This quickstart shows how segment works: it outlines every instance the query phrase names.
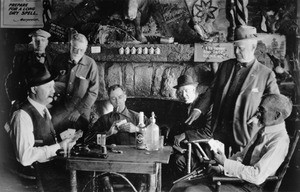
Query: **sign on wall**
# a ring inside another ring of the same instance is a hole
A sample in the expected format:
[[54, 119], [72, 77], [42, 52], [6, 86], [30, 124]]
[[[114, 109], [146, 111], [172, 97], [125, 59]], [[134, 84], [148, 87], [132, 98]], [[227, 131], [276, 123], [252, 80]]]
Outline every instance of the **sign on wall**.
[[205, 43], [201, 44], [199, 43], [195, 43], [195, 54], [194, 61], [197, 62], [221, 62], [228, 59], [235, 58], [234, 52], [233, 45], [232, 43]]
[[39, 28], [43, 27], [43, 15], [42, 17], [43, 11], [43, 0], [1, 0], [1, 28]]

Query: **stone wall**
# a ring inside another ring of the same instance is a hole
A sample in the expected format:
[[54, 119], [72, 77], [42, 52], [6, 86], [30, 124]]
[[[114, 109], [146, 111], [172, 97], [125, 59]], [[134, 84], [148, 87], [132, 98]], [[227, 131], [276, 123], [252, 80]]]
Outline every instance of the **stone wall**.
[[[198, 62], [194, 62], [194, 45], [187, 44], [106, 44], [104, 45], [89, 45], [86, 54], [90, 56], [97, 62], [100, 78], [100, 86], [98, 100], [104, 100], [108, 98], [107, 93], [107, 88], [114, 84], [120, 84], [126, 87], [128, 96], [135, 98], [148, 98], [172, 100], [176, 99], [175, 90], [173, 87], [177, 84], [177, 78], [183, 74], [190, 74], [199, 84], [198, 89], [200, 93], [204, 93], [213, 78], [214, 72], [212, 63]], [[268, 36], [264, 35], [263, 40], [259, 42], [256, 55], [261, 62], [271, 68], [273, 67], [269, 57], [265, 54], [268, 52], [273, 54], [279, 58], [284, 58], [285, 54], [285, 36], [275, 35]], [[135, 47], [137, 50], [139, 47], [146, 48], [160, 48], [160, 54], [119, 54], [120, 47], [127, 48]], [[68, 51], [68, 44], [62, 43], [51, 43], [48, 47], [49, 54], [55, 55]], [[16, 45], [16, 52], [30, 49], [30, 45]]]

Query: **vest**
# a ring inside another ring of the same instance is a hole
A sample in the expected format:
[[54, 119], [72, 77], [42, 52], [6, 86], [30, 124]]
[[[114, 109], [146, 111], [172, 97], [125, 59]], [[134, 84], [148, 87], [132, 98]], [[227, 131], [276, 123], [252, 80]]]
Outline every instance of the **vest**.
[[33, 146], [40, 146], [51, 145], [56, 143], [55, 136], [55, 131], [53, 127], [52, 123], [50, 119], [47, 120], [42, 116], [40, 114], [34, 107], [34, 106], [27, 101], [26, 101], [21, 108], [22, 109], [26, 112], [28, 113], [32, 120], [33, 124], [33, 129], [35, 140], [35, 145]]

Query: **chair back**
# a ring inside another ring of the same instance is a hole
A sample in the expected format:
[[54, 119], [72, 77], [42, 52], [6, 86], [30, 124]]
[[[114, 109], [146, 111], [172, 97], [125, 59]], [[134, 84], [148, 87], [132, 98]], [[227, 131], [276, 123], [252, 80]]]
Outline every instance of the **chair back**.
[[275, 183], [274, 190], [274, 192], [278, 192], [284, 176], [289, 166], [290, 161], [292, 157], [296, 147], [299, 140], [300, 134], [300, 130], [296, 130], [293, 136], [290, 141], [290, 144], [288, 152], [286, 157], [284, 161], [279, 168], [276, 173], [277, 179]]

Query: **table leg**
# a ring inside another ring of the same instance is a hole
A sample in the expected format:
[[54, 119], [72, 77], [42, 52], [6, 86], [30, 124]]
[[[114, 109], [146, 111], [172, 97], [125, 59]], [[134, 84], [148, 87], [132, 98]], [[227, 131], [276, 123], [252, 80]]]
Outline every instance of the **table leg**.
[[156, 173], [154, 174], [150, 174], [149, 177], [149, 192], [160, 192], [161, 190], [161, 176], [162, 172], [161, 167], [161, 163], [157, 163], [155, 164], [156, 166]]
[[161, 163], [157, 163], [157, 180], [156, 178], [157, 185], [156, 192], [161, 192], [161, 190], [162, 184], [161, 186], [162, 180], [162, 168]]
[[156, 190], [156, 174], [149, 174], [149, 192], [155, 192]]
[[93, 174], [92, 183], [92, 192], [96, 192], [96, 173], [94, 170]]
[[71, 188], [71, 192], [77, 192], [77, 181], [76, 170], [71, 170], [70, 173], [70, 180]]

